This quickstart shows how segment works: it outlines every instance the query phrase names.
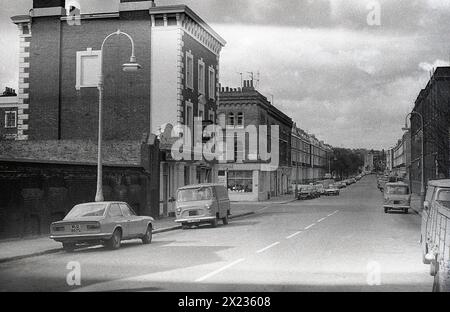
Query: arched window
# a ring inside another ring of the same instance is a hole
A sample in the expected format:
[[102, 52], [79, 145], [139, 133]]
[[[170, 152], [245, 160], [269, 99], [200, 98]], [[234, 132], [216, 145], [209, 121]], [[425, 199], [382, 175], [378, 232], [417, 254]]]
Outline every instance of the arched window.
[[235, 117], [234, 113], [229, 113], [228, 116], [228, 125], [233, 126], [235, 125]]

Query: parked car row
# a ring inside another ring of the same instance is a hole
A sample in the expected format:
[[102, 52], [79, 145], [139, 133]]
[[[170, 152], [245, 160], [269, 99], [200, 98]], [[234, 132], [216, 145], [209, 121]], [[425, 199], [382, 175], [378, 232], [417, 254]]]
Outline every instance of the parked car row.
[[319, 183], [320, 184], [300, 185], [298, 187], [298, 192], [297, 199], [301, 200], [314, 199], [319, 197], [323, 195], [326, 196], [340, 196], [340, 190], [350, 185], [355, 183], [361, 179], [363, 176], [362, 174], [355, 177], [350, 178], [342, 181], [326, 180], [326, 185]]
[[[103, 202], [87, 203], [74, 206], [62, 221], [51, 223], [50, 238], [63, 244], [63, 249], [70, 252], [79, 247], [85, 246], [102, 245], [110, 249], [119, 249], [123, 240], [141, 239], [144, 244], [150, 244], [152, 240], [153, 226], [153, 218], [145, 216], [138, 216], [126, 202]], [[181, 224], [183, 229], [204, 224], [209, 224], [213, 227], [217, 226], [220, 219], [225, 226], [229, 222], [228, 218], [231, 214], [230, 203], [226, 186], [214, 184], [202, 184], [183, 187], [178, 190], [176, 205], [176, 222]]]

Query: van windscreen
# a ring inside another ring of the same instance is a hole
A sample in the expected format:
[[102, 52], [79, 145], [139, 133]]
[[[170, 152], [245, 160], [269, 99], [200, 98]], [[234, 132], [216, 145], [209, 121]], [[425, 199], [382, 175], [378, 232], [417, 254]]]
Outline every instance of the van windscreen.
[[388, 186], [387, 189], [387, 194], [394, 195], [408, 195], [409, 193], [409, 188], [406, 186]]
[[198, 201], [209, 200], [213, 199], [213, 192], [211, 188], [212, 187], [200, 187], [202, 188], [197, 188], [180, 190], [178, 193], [178, 202], [185, 202]]

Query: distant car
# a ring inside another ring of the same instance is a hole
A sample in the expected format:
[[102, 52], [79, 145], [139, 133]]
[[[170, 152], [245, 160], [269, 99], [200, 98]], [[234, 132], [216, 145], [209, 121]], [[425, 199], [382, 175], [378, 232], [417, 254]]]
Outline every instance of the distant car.
[[51, 225], [51, 234], [50, 238], [63, 244], [63, 248], [67, 251], [72, 251], [79, 245], [95, 245], [102, 244], [111, 249], [118, 249], [121, 245], [121, 241], [132, 239], [141, 239], [144, 244], [150, 244], [152, 239], [153, 222], [153, 218], [145, 216], [138, 216], [128, 204], [123, 202], [97, 202], [93, 203], [87, 203], [74, 206], [62, 221], [54, 222]]
[[392, 210], [399, 210], [403, 212], [407, 214], [410, 208], [411, 196], [410, 191], [408, 185], [402, 182], [397, 182], [395, 183], [386, 183], [384, 193], [384, 212], [387, 213]]
[[297, 199], [301, 200], [312, 199], [317, 198], [316, 190], [310, 185], [303, 185], [299, 187], [298, 196], [297, 194]]
[[340, 189], [346, 188], [347, 184], [343, 181], [339, 181], [338, 183], [337, 181], [335, 185]]
[[341, 193], [340, 192], [339, 188], [337, 184], [330, 184], [328, 188], [325, 191], [325, 195], [330, 196], [337, 196]]
[[320, 195], [325, 195], [325, 188], [323, 184], [316, 184], [315, 187], [317, 191]]
[[352, 184], [357, 183], [357, 179], [356, 178], [352, 178], [350, 179], [352, 183]]

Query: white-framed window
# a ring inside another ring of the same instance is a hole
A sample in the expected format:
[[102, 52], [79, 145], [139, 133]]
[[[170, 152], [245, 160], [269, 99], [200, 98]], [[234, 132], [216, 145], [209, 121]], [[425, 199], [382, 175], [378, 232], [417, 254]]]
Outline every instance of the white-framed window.
[[186, 82], [186, 88], [192, 89], [193, 91], [194, 87], [194, 82], [193, 84], [194, 78], [194, 60], [193, 55], [189, 52], [187, 52], [186, 55], [186, 68], [185, 72], [186, 78], [185, 76]]
[[237, 115], [237, 126], [240, 127], [244, 127], [244, 113], [240, 112]]
[[202, 120], [205, 120], [206, 116], [205, 111], [206, 113], [205, 109], [205, 105], [201, 103], [198, 103], [198, 114], [197, 116], [202, 118]]
[[89, 48], [85, 51], [76, 51], [76, 89], [79, 90], [84, 87], [97, 87], [99, 82], [100, 71], [101, 65], [101, 50], [93, 50]]
[[17, 112], [15, 111], [5, 111], [5, 128], [16, 128], [17, 126]]
[[210, 67], [209, 70], [209, 79], [208, 83], [209, 89], [209, 98], [211, 99], [215, 99], [216, 87], [216, 76], [214, 68]]
[[228, 115], [227, 125], [229, 126], [233, 126], [234, 128], [235, 124], [235, 116], [233, 112], [230, 112]]
[[205, 65], [203, 61], [199, 59], [198, 64], [198, 93], [204, 95], [205, 93]]
[[193, 105], [191, 102], [187, 101], [186, 103], [185, 112], [185, 125], [189, 127], [193, 127]]

